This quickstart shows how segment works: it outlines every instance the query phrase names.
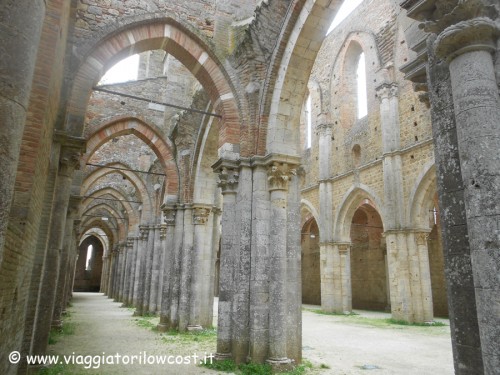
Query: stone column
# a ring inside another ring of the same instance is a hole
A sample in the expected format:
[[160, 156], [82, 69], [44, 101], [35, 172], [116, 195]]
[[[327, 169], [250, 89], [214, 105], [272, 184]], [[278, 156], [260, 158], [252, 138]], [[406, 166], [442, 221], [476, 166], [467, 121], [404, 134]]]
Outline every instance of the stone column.
[[461, 165], [468, 233], [471, 247], [472, 270], [476, 294], [477, 310], [485, 375], [497, 373], [500, 362], [500, 347], [497, 342], [500, 335], [500, 312], [499, 308], [500, 282], [500, 261], [498, 255], [500, 244], [499, 230], [500, 226], [500, 98], [495, 67], [492, 54], [498, 54], [497, 45], [500, 34], [498, 4], [495, 10], [489, 1], [479, 2], [473, 5], [463, 4], [462, 7], [471, 17], [484, 16], [458, 22], [444, 29], [438, 36], [434, 44], [436, 55], [448, 61], [456, 124], [457, 142]]
[[155, 229], [154, 225], [148, 225], [148, 235], [146, 249], [145, 272], [143, 309], [143, 313], [149, 313], [151, 294], [151, 288], [153, 269], [154, 248], [155, 234]]
[[171, 294], [176, 260], [174, 251], [175, 243], [175, 221], [176, 211], [174, 206], [164, 205], [162, 207], [165, 225], [164, 258], [163, 268], [164, 266], [162, 289], [162, 295], [160, 317], [160, 321], [157, 327], [158, 331], [164, 332], [171, 328]]
[[235, 270], [233, 275], [232, 298], [232, 352], [233, 360], [237, 363], [241, 363], [246, 362], [249, 352], [249, 325], [248, 321], [249, 317], [250, 301], [251, 259], [251, 246], [252, 198], [252, 189], [253, 179], [251, 166], [245, 162], [241, 162], [239, 167], [238, 178], [238, 189], [236, 197], [236, 206], [234, 230], [236, 234], [234, 238], [233, 247], [231, 251], [233, 256], [233, 269]]
[[417, 232], [414, 234], [417, 247], [419, 277], [421, 291], [422, 311], [422, 320], [425, 322], [429, 322], [433, 320], [433, 307], [432, 290], [430, 268], [428, 246], [429, 231], [424, 232]]
[[413, 321], [413, 303], [411, 293], [411, 286], [409, 269], [408, 244], [407, 232], [399, 230], [384, 231], [387, 247], [387, 258], [389, 274], [388, 275], [390, 289], [391, 311], [392, 317], [398, 320]]
[[131, 293], [130, 297], [132, 306], [137, 306], [138, 292], [138, 280], [140, 272], [140, 259], [141, 255], [140, 248], [140, 240], [141, 242], [140, 231], [139, 234], [134, 237], [134, 262], [133, 277], [131, 280]]
[[148, 309], [150, 313], [156, 313], [158, 308], [157, 303], [159, 291], [158, 289], [159, 285], [160, 263], [161, 252], [162, 250], [161, 246], [160, 233], [160, 225], [159, 224], [152, 226], [154, 233], [154, 237], [152, 251], [151, 278], [149, 305]]
[[78, 212], [78, 207], [81, 201], [81, 197], [72, 196], [69, 203], [66, 222], [65, 226], [63, 244], [60, 262], [59, 273], [56, 292], [52, 322], [52, 327], [61, 328], [62, 324], [61, 318], [63, 309], [65, 308], [65, 288], [67, 281], [68, 275], [71, 271], [69, 260], [70, 260], [70, 254], [73, 250], [73, 234], [74, 220]]
[[[259, 163], [253, 169], [252, 212], [259, 212], [252, 220], [251, 276], [250, 281], [250, 332], [249, 359], [253, 362], [262, 363], [268, 358], [269, 346], [269, 284], [268, 280], [269, 266], [269, 246], [270, 220], [270, 210], [269, 193], [267, 181], [267, 167]], [[223, 232], [223, 237], [229, 235]]]
[[141, 316], [144, 314], [145, 286], [146, 268], [147, 248], [149, 229], [148, 225], [139, 225], [140, 239], [138, 245], [138, 260], [136, 269], [135, 286], [137, 291], [136, 296], [136, 310], [134, 313], [135, 316]]
[[63, 308], [63, 316], [66, 312], [66, 308], [71, 300], [74, 284], [75, 275], [76, 267], [76, 262], [78, 255], [78, 241], [80, 237], [81, 232], [80, 231], [81, 220], [76, 218], [73, 222], [73, 226], [72, 237], [70, 246], [69, 267], [69, 271], [67, 277], [65, 288], [64, 296], [65, 300]]
[[206, 261], [211, 259], [211, 240], [207, 234], [207, 222], [211, 211], [211, 207], [200, 205], [193, 205], [193, 211], [194, 236], [193, 241], [192, 268], [190, 307], [190, 312], [188, 330], [201, 330], [203, 326], [207, 327], [210, 323], [206, 313], [208, 298], [203, 293], [204, 287], [209, 285], [210, 279], [209, 271], [210, 265]]
[[272, 162], [268, 169], [268, 187], [270, 192], [271, 212], [271, 227], [269, 248], [270, 252], [269, 257], [269, 264], [270, 268], [269, 279], [269, 300], [270, 304], [269, 317], [269, 357], [267, 361], [273, 365], [281, 365], [290, 363], [287, 353], [286, 326], [285, 328], [287, 299], [287, 264], [286, 260], [287, 250], [287, 195], [288, 183], [292, 172], [287, 163]]
[[233, 253], [233, 245], [236, 240], [237, 233], [235, 233], [236, 209], [236, 198], [239, 176], [239, 172], [236, 163], [220, 160], [212, 167], [219, 176], [218, 186], [220, 187], [223, 196], [221, 226], [222, 226], [221, 241], [220, 270], [220, 282], [218, 312], [218, 326], [216, 358], [220, 360], [226, 359], [232, 357], [232, 325], [231, 316], [233, 289], [233, 266], [234, 262]]
[[0, 206], [0, 264], [3, 258], [4, 238], [7, 225], [13, 193], [21, 142], [24, 129], [36, 60], [42, 27], [45, 17], [45, 0], [25, 0], [17, 1], [9, 0], [4, 2], [0, 14], [0, 37], [2, 48], [2, 58], [0, 62], [0, 90], [2, 94], [0, 98], [0, 153]]
[[469, 301], [476, 301], [476, 293], [474, 287], [474, 281], [471, 276], [472, 270], [469, 239], [464, 200], [464, 185], [460, 168], [461, 163], [458, 150], [456, 129], [451, 86], [448, 67], [446, 63], [436, 58], [433, 51], [431, 38], [428, 43], [429, 65], [427, 70], [429, 86], [429, 95], [431, 102], [431, 113], [437, 173], [437, 185], [440, 210], [445, 267], [453, 353], [456, 374], [463, 375], [482, 374], [483, 366], [476, 304]]
[[326, 116], [322, 113], [320, 124], [317, 125], [317, 131], [320, 151], [319, 156], [319, 197], [320, 201], [319, 210], [319, 221], [318, 223], [320, 235], [320, 258], [321, 298], [322, 309], [327, 312], [333, 312], [335, 303], [334, 300], [333, 261], [333, 224], [334, 220], [333, 215], [333, 183], [327, 179], [331, 176], [332, 154], [332, 140], [333, 124], [326, 121]]
[[38, 312], [36, 319], [33, 348], [32, 353], [35, 355], [41, 355], [45, 354], [48, 342], [54, 308], [63, 242], [67, 213], [70, 197], [72, 178], [74, 170], [78, 163], [81, 147], [81, 142], [76, 141], [73, 145], [69, 137], [66, 141], [67, 145], [62, 146], [58, 173], [52, 211], [52, 221], [50, 226], [50, 230], [47, 253], [44, 267], [37, 307]]
[[134, 292], [136, 272], [138, 259], [138, 246], [139, 236], [133, 236], [129, 237], [132, 241], [132, 250], [130, 270], [129, 285], [127, 300], [127, 306], [134, 306]]
[[100, 293], [104, 293], [104, 295], [107, 295], [108, 291], [107, 284], [108, 280], [109, 266], [109, 256], [105, 255], [103, 255], [103, 269], [101, 279], [100, 289]]
[[127, 250], [127, 254], [125, 268], [125, 274], [123, 292], [122, 303], [123, 301], [123, 307], [127, 307], [129, 304], [130, 282], [132, 275], [132, 270], [134, 254], [133, 248], [134, 244], [134, 241], [133, 237], [128, 237], [126, 242]]
[[181, 278], [183, 242], [184, 242], [184, 221], [185, 211], [183, 205], [176, 205], [175, 219], [173, 257], [174, 259], [173, 264], [173, 268], [170, 280], [170, 297], [171, 301], [170, 308], [170, 323], [173, 328], [179, 329], [180, 313]]
[[341, 311], [345, 314], [352, 312], [352, 298], [351, 277], [350, 254], [350, 244], [338, 244], [337, 247], [338, 247], [340, 262], [339, 266], [340, 270], [340, 283], [342, 292], [341, 297]]
[[185, 331], [189, 324], [190, 305], [191, 293], [191, 288], [190, 288], [192, 276], [193, 246], [193, 224], [192, 205], [187, 203], [184, 207], [184, 219], [182, 229], [183, 243], [180, 254], [181, 256], [180, 281], [179, 306], [178, 315], [178, 329], [181, 331]]
[[160, 250], [159, 265], [160, 265], [158, 277], [158, 288], [157, 309], [161, 314], [161, 305], [163, 297], [163, 289], [164, 275], [167, 267], [166, 260], [167, 262], [166, 255], [167, 257], [166, 250], [166, 242], [167, 228], [166, 224], [160, 224]]

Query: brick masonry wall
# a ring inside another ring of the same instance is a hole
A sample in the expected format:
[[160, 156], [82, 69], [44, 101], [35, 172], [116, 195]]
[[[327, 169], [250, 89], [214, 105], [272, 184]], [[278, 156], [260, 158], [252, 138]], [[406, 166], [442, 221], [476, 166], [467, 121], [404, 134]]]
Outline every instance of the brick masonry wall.
[[0, 270], [0, 333], [4, 339], [0, 340], [0, 373], [7, 374], [15, 372], [15, 366], [10, 366], [9, 362], [4, 356], [14, 350], [20, 350], [25, 326], [32, 323], [26, 321], [27, 312], [35, 310], [37, 304], [28, 304], [29, 292], [37, 293], [39, 285], [33, 285], [33, 292], [30, 288], [31, 275], [39, 231], [45, 229], [40, 225], [49, 218], [42, 214], [44, 196], [51, 150], [53, 129], [57, 119], [63, 76], [67, 37], [69, 4], [64, 1], [53, 0], [47, 2], [46, 14], [36, 64], [22, 144], [16, 179], [14, 200], [12, 205], [6, 243], [4, 248], [5, 258]]

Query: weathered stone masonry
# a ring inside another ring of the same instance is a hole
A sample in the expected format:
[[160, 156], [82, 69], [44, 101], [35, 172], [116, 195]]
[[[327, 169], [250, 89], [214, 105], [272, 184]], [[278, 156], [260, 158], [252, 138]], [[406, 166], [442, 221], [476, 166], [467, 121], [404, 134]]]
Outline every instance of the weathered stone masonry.
[[[303, 290], [314, 293], [325, 311], [350, 312], [354, 306], [390, 310], [394, 318], [423, 323], [446, 311], [444, 297], [447, 288], [456, 374], [495, 374], [499, 366], [499, 195], [499, 11], [496, 0], [406, 0], [400, 5], [390, 0], [365, 1], [327, 37], [325, 33], [342, 2], [334, 0], [204, 1], [141, 1], [48, 0], [44, 2], [6, 1], [0, 7], [0, 120], [0, 336], [0, 374], [28, 373], [26, 361], [11, 365], [6, 356], [15, 349], [25, 355], [46, 353], [50, 328], [64, 324], [64, 312], [74, 290], [99, 290], [125, 306], [133, 306], [137, 315], [152, 313], [160, 315], [159, 330], [194, 330], [212, 326], [214, 294], [219, 294], [217, 357], [284, 367], [301, 362], [301, 331], [302, 275], [315, 274]], [[93, 90], [106, 70], [121, 58], [140, 53], [139, 80], [103, 87], [118, 94]], [[363, 53], [366, 63], [367, 115], [358, 119], [355, 68]], [[311, 95], [311, 123], [305, 113], [307, 96]], [[312, 147], [306, 147], [308, 126]], [[301, 264], [301, 253], [312, 257]]]

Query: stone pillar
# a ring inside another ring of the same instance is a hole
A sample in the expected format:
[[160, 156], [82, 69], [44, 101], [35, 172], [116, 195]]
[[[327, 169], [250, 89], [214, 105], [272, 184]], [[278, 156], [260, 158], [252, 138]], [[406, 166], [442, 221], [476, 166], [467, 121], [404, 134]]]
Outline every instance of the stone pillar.
[[52, 327], [61, 328], [62, 324], [61, 318], [63, 309], [65, 308], [65, 288], [67, 281], [68, 275], [71, 271], [69, 260], [70, 260], [70, 254], [73, 250], [73, 233], [74, 221], [78, 211], [78, 207], [81, 201], [81, 197], [72, 196], [69, 203], [66, 222], [65, 226], [63, 244], [60, 262], [59, 273], [57, 282], [57, 286], [52, 321]]
[[149, 305], [148, 309], [150, 313], [156, 313], [157, 309], [158, 309], [157, 305], [159, 289], [160, 260], [162, 248], [161, 249], [160, 230], [160, 224], [152, 226], [154, 233], [152, 252], [153, 252], [151, 268], [151, 283], [150, 292]]
[[317, 129], [320, 153], [319, 154], [319, 197], [320, 201], [319, 210], [319, 221], [318, 223], [320, 235], [320, 255], [321, 301], [322, 309], [327, 312], [331, 312], [335, 311], [333, 269], [333, 224], [334, 220], [333, 215], [333, 183], [327, 179], [331, 176], [332, 152], [332, 140], [333, 124], [326, 121], [325, 115], [321, 115], [321, 124], [318, 124]]
[[8, 0], [3, 3], [0, 13], [0, 37], [2, 48], [2, 58], [0, 62], [0, 90], [2, 94], [0, 98], [0, 153], [0, 208], [0, 264], [3, 258], [4, 237], [7, 226], [12, 199], [22, 137], [24, 129], [36, 60], [42, 27], [45, 17], [45, 1], [39, 0], [24, 0], [18, 1]]
[[273, 162], [268, 169], [268, 187], [270, 192], [271, 212], [270, 222], [272, 226], [270, 236], [269, 251], [269, 265], [270, 269], [269, 278], [269, 300], [270, 304], [269, 317], [269, 357], [267, 361], [273, 365], [281, 365], [290, 363], [290, 359], [287, 356], [286, 323], [287, 267], [286, 261], [287, 249], [287, 195], [288, 183], [292, 172], [286, 163]]
[[171, 327], [179, 329], [180, 313], [181, 280], [182, 256], [184, 237], [184, 222], [185, 210], [183, 205], [176, 205], [175, 219], [173, 257], [174, 259], [173, 264], [173, 268], [170, 280], [170, 297], [171, 301], [170, 308], [170, 321]]
[[457, 23], [446, 28], [438, 36], [434, 44], [436, 55], [448, 61], [456, 124], [457, 142], [461, 165], [468, 233], [471, 249], [472, 271], [474, 282], [483, 361], [485, 374], [497, 373], [500, 362], [500, 347], [497, 342], [500, 335], [500, 280], [498, 276], [500, 272], [500, 261], [498, 255], [500, 240], [498, 233], [500, 226], [500, 98], [495, 67], [492, 54], [498, 54], [497, 44], [500, 34], [498, 4], [495, 12], [492, 4], [486, 1], [474, 5], [462, 4], [463, 9], [472, 17], [485, 16], [466, 20], [457, 19]]
[[389, 280], [391, 307], [391, 313], [393, 318], [399, 320], [404, 320], [409, 322], [413, 322], [413, 302], [411, 294], [411, 285], [409, 267], [408, 240], [408, 232], [400, 230], [384, 231], [387, 247], [387, 258], [389, 274], [387, 275]]
[[162, 289], [162, 295], [160, 315], [160, 321], [157, 327], [158, 331], [164, 332], [171, 328], [171, 294], [176, 260], [174, 251], [175, 243], [175, 221], [176, 211], [174, 206], [164, 205], [162, 207], [165, 225], [164, 258], [163, 268], [164, 266]]
[[211, 239], [208, 234], [210, 233], [207, 223], [211, 211], [211, 207], [200, 205], [193, 205], [193, 212], [194, 235], [193, 242], [192, 267], [190, 309], [188, 330], [194, 330], [201, 329], [210, 325], [210, 321], [206, 311], [209, 300], [203, 292], [205, 287], [209, 285], [210, 281], [210, 264], [206, 262], [211, 260]]
[[133, 314], [137, 316], [141, 316], [145, 313], [144, 306], [145, 297], [146, 269], [147, 249], [149, 229], [148, 225], [139, 225], [140, 239], [138, 245], [138, 262], [136, 270], [135, 284], [137, 292], [136, 295], [136, 310]]
[[132, 270], [134, 254], [133, 248], [134, 244], [134, 240], [133, 237], [128, 237], [126, 241], [127, 251], [126, 249], [127, 254], [125, 268], [125, 273], [124, 282], [123, 293], [122, 297], [123, 307], [125, 307], [129, 305], [130, 281], [132, 274]]
[[[267, 181], [267, 167], [262, 164], [258, 164], [253, 169], [252, 212], [259, 212], [252, 220], [252, 238], [251, 261], [250, 296], [250, 335], [249, 358], [252, 362], [262, 363], [268, 358], [269, 346], [269, 284], [267, 275], [269, 272], [269, 244], [270, 222], [270, 210], [269, 193]], [[222, 232], [223, 238], [229, 234]], [[227, 202], [224, 197], [224, 204]]]
[[472, 270], [469, 239], [464, 200], [464, 187], [460, 167], [461, 163], [458, 150], [456, 129], [451, 86], [447, 64], [441, 61], [435, 57], [429, 40], [429, 65], [427, 70], [429, 85], [429, 95], [431, 102], [431, 113], [434, 143], [434, 148], [437, 170], [437, 185], [439, 201], [446, 278], [452, 343], [455, 371], [457, 375], [469, 375], [482, 374], [483, 366], [476, 305], [470, 302], [476, 300], [474, 281], [471, 276]]
[[236, 209], [236, 198], [239, 176], [239, 172], [236, 163], [222, 160], [213, 165], [213, 170], [219, 174], [219, 180], [218, 185], [221, 189], [223, 195], [221, 224], [222, 228], [221, 241], [220, 270], [220, 282], [218, 312], [218, 325], [216, 358], [220, 360], [226, 359], [232, 357], [232, 323], [231, 316], [233, 289], [233, 267], [234, 261], [233, 252], [234, 244], [236, 240], [237, 233], [235, 233]]
[[101, 280], [100, 289], [100, 293], [104, 293], [104, 295], [107, 295], [108, 291], [108, 287], [107, 286], [108, 282], [109, 264], [109, 256], [105, 255], [103, 255], [103, 268]]
[[351, 278], [350, 255], [350, 244], [337, 244], [339, 255], [340, 260], [339, 264], [340, 272], [340, 281], [341, 291], [342, 291], [340, 300], [341, 302], [341, 311], [345, 314], [352, 312], [352, 297]]
[[420, 278], [421, 297], [422, 305], [422, 320], [425, 322], [429, 322], [433, 320], [433, 307], [432, 290], [430, 268], [428, 246], [429, 231], [419, 232], [414, 234], [417, 247], [418, 267]]
[[66, 312], [66, 308], [71, 300], [74, 284], [75, 275], [76, 267], [76, 262], [78, 255], [78, 241], [81, 233], [80, 230], [81, 220], [76, 218], [73, 222], [72, 238], [69, 250], [70, 250], [69, 259], [69, 271], [67, 274], [67, 278], [65, 286], [64, 297], [65, 299], [63, 307], [63, 316]]
[[78, 163], [81, 148], [81, 141], [77, 140], [74, 142], [68, 137], [64, 142], [61, 151], [60, 161], [54, 197], [48, 247], [38, 301], [36, 323], [34, 329], [34, 340], [32, 353], [35, 355], [41, 355], [45, 354], [48, 342], [54, 308], [60, 264], [61, 255], [63, 244], [67, 212], [69, 203], [72, 179], [73, 173]]
[[134, 237], [134, 255], [133, 276], [131, 279], [131, 283], [130, 304], [133, 306], [137, 306], [138, 284], [138, 279], [140, 272], [140, 255], [141, 257], [140, 250], [140, 241], [141, 239], [139, 234]]
[[167, 228], [166, 224], [160, 224], [160, 250], [159, 265], [160, 265], [158, 277], [158, 288], [157, 309], [161, 314], [161, 305], [163, 297], [163, 288], [164, 276], [166, 269], [168, 266], [166, 262], [167, 261], [166, 256], [167, 256], [166, 251], [166, 242]]
[[135, 281], [138, 259], [138, 246], [139, 236], [133, 236], [129, 238], [132, 240], [132, 252], [130, 269], [129, 286], [129, 290], [127, 298], [127, 306], [133, 306], [134, 304]]
[[189, 324], [190, 312], [191, 286], [193, 267], [192, 268], [193, 256], [193, 209], [191, 204], [187, 204], [184, 206], [183, 239], [183, 245], [181, 251], [180, 293], [179, 296], [179, 312], [178, 310], [179, 318], [178, 329], [181, 331], [185, 331]]
[[251, 166], [246, 163], [240, 163], [238, 175], [238, 186], [236, 198], [236, 206], [234, 230], [237, 235], [235, 236], [232, 249], [234, 274], [233, 275], [232, 298], [232, 354], [233, 360], [237, 363], [246, 362], [249, 352], [249, 327], [250, 291], [249, 287], [251, 278], [251, 241], [252, 203], [252, 187], [253, 179]]
[[145, 250], [144, 275], [144, 289], [143, 300], [143, 313], [149, 313], [149, 301], [151, 297], [151, 286], [153, 266], [154, 249], [154, 245], [155, 233], [153, 224], [147, 227], [147, 240]]
[[333, 242], [320, 242], [320, 255], [321, 301], [322, 310], [326, 312], [339, 312], [338, 305], [335, 300], [334, 263], [334, 246]]

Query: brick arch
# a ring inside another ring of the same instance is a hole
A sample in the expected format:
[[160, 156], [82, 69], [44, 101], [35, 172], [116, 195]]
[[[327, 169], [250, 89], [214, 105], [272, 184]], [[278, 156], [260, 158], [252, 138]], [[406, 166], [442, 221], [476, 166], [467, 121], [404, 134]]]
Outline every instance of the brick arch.
[[356, 184], [347, 191], [338, 207], [339, 208], [335, 215], [333, 232], [334, 234], [334, 241], [343, 242], [350, 242], [350, 232], [352, 219], [356, 210], [364, 200], [368, 200], [370, 205], [376, 210], [380, 217], [383, 225], [385, 227], [385, 215], [382, 202], [375, 192], [369, 187], [363, 184]]
[[[122, 239], [126, 236], [128, 229], [123, 220], [119, 219], [121, 215], [116, 209], [107, 203], [100, 203], [94, 206], [93, 206], [86, 209], [83, 214], [86, 215], [96, 214], [103, 211], [110, 217], [108, 218], [114, 218], [117, 228], [116, 228], [118, 235], [118, 239]], [[85, 219], [96, 218], [91, 216], [81, 216]], [[111, 224], [108, 220], [108, 222], [111, 227]]]
[[295, 0], [289, 6], [289, 11], [286, 17], [281, 38], [278, 43], [285, 48], [277, 48], [271, 62], [272, 67], [267, 74], [265, 86], [267, 90], [261, 98], [261, 107], [260, 112], [261, 122], [260, 126], [267, 131], [267, 137], [262, 136], [259, 140], [258, 150], [268, 153], [282, 153], [296, 155], [300, 154], [298, 125], [300, 121], [302, 102], [306, 94], [309, 77], [317, 54], [321, 46], [330, 25], [341, 4], [341, 1], [321, 0]]
[[124, 202], [127, 198], [119, 191], [111, 187], [107, 187], [96, 191], [91, 195], [92, 198], [84, 198], [81, 204], [82, 211], [88, 207], [94, 200], [93, 198], [97, 198], [101, 197], [105, 195], [109, 195], [116, 199], [118, 199], [121, 201], [120, 203], [127, 212], [129, 219], [129, 227], [132, 227], [138, 220], [140, 216], [136, 214], [136, 210], [134, 210], [129, 202]]
[[[141, 198], [143, 218], [148, 219], [153, 211], [153, 207], [151, 201], [146, 185], [142, 179], [134, 172], [103, 168], [99, 168], [90, 174], [83, 180], [81, 192], [82, 195], [86, 195], [90, 188], [101, 178], [112, 173], [117, 173], [128, 178], [128, 179], [139, 193]], [[127, 164], [119, 163], [111, 163], [106, 166], [128, 168]], [[131, 206], [128, 202], [122, 202], [125, 203], [133, 210]], [[123, 200], [127, 198], [120, 193]]]
[[93, 87], [108, 68], [118, 61], [131, 55], [149, 50], [162, 49], [176, 58], [195, 76], [207, 92], [216, 109], [223, 117], [219, 140], [221, 146], [226, 143], [239, 144], [239, 134], [240, 116], [236, 93], [227, 73], [215, 54], [203, 40], [190, 31], [188, 27], [169, 17], [160, 19], [140, 20], [110, 31], [95, 44], [93, 48], [87, 53], [77, 71], [70, 94], [67, 107], [65, 127], [69, 134], [79, 136], [83, 134], [84, 119], [88, 103]]
[[108, 237], [110, 249], [112, 248], [112, 246], [118, 242], [118, 235], [117, 231], [106, 223], [99, 219], [90, 217], [89, 220], [83, 220], [81, 225], [82, 229], [82, 233], [81, 238], [87, 232], [93, 228], [98, 228], [104, 231]]
[[120, 119], [102, 126], [91, 135], [87, 142], [87, 151], [82, 160], [83, 164], [87, 163], [95, 152], [99, 148], [110, 140], [119, 136], [132, 134], [147, 144], [153, 151], [162, 165], [164, 172], [167, 176], [166, 181], [166, 195], [165, 200], [173, 203], [177, 202], [179, 194], [179, 173], [177, 167], [170, 145], [163, 137], [159, 129], [136, 118], [127, 118], [125, 119]]
[[422, 229], [426, 230], [429, 229], [429, 211], [432, 207], [429, 206], [434, 203], [434, 197], [437, 191], [436, 182], [436, 168], [434, 162], [429, 162], [423, 169], [419, 176], [417, 178], [409, 197], [407, 212], [407, 223], [416, 229]]

